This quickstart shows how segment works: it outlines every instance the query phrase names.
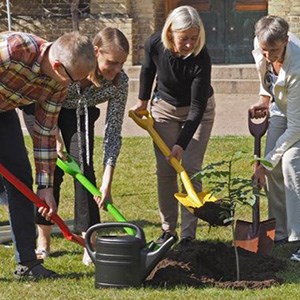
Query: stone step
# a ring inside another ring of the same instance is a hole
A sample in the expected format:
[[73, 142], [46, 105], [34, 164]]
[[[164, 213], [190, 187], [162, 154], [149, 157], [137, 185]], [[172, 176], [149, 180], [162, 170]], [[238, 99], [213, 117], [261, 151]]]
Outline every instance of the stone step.
[[[212, 85], [214, 89], [215, 93], [224, 94], [254, 94], [258, 93], [259, 89], [259, 84], [258, 80], [250, 79], [213, 79], [212, 81]], [[139, 80], [137, 79], [130, 79], [129, 84], [129, 92], [132, 93], [137, 93], [139, 90]]]
[[[212, 65], [212, 83], [215, 93], [238, 94], [256, 94], [259, 89], [259, 83], [255, 67], [255, 65], [251, 64], [247, 64], [243, 65]], [[130, 78], [129, 85], [129, 90], [132, 94], [138, 92], [139, 88], [139, 78], [140, 66], [133, 66], [131, 67], [124, 67], [125, 71]]]
[[130, 79], [137, 79], [139, 78], [139, 74], [140, 72], [141, 66], [124, 66], [123, 68], [126, 73]]
[[257, 74], [257, 72], [254, 64], [242, 64], [244, 65], [238, 64], [240, 65], [213, 65], [212, 68], [212, 79], [233, 79], [237, 80], [239, 79], [244, 80], [248, 79], [252, 80], [256, 80], [258, 79]]
[[[215, 136], [232, 135], [249, 135], [247, 123], [247, 111], [252, 104], [258, 101], [258, 97], [257, 93], [253, 94], [240, 94], [230, 93], [232, 94], [224, 93], [221, 94], [215, 93], [216, 107], [216, 116], [214, 126], [211, 134]], [[128, 110], [136, 104], [138, 97], [138, 93], [129, 93], [126, 108], [122, 130], [122, 136], [126, 137], [137, 136], [149, 136], [148, 132], [135, 124], [128, 116]], [[103, 103], [97, 106], [100, 108], [101, 112], [100, 116], [95, 125], [95, 135], [103, 137], [105, 127], [107, 103]], [[21, 111], [17, 109], [21, 122], [22, 128], [25, 134], [29, 134], [26, 129]]]
[[[247, 111], [251, 104], [255, 103], [258, 99], [258, 93], [259, 83], [255, 76], [256, 72], [254, 65], [231, 65], [229, 66], [213, 66], [212, 84], [214, 88], [217, 105], [217, 110], [216, 119], [212, 134], [215, 135], [244, 135], [249, 134], [246, 121]], [[136, 125], [127, 115], [127, 111], [136, 104], [138, 98], [139, 80], [138, 78], [140, 70], [140, 66], [124, 68], [130, 78], [128, 99], [122, 132], [123, 136], [148, 136], [147, 132]], [[103, 136], [105, 125], [106, 112], [107, 102], [99, 105], [101, 110], [101, 114], [95, 125], [95, 134], [98, 136]], [[21, 113], [20, 114], [22, 127], [25, 133], [27, 133]], [[234, 111], [234, 117], [231, 116]]]
[[[240, 64], [238, 65], [213, 65], [212, 68], [212, 79], [246, 79], [257, 80], [257, 74], [256, 69], [254, 64]], [[124, 69], [130, 79], [139, 79], [139, 75], [141, 67], [142, 66], [125, 66]]]
[[214, 89], [214, 92], [220, 94], [258, 94], [259, 90], [259, 82], [258, 80], [234, 79], [213, 79], [212, 81], [212, 85]]

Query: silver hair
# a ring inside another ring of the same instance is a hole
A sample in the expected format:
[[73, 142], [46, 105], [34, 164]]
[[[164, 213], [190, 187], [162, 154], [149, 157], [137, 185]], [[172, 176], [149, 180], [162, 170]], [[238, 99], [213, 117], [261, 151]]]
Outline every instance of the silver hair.
[[77, 32], [71, 32], [63, 35], [54, 41], [50, 49], [52, 58], [61, 62], [64, 66], [70, 70], [76, 69], [76, 67], [81, 65], [83, 60], [88, 69], [93, 70], [96, 65], [96, 59], [92, 42], [90, 41], [88, 37], [82, 35]]
[[286, 40], [288, 36], [289, 26], [288, 22], [286, 21], [282, 18], [277, 16], [270, 15], [262, 18], [256, 23], [255, 28], [255, 34], [259, 41], [262, 41], [268, 44], [273, 45], [278, 41], [284, 41]]

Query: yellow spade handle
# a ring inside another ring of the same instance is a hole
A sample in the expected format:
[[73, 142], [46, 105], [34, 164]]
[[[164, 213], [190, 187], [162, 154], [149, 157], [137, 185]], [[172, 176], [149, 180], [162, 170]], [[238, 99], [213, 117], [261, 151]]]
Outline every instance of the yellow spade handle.
[[[129, 110], [129, 115], [136, 123], [138, 125], [142, 128], [148, 131], [154, 142], [158, 147], [164, 156], [170, 156], [171, 152], [168, 147], [153, 127], [154, 121], [150, 113], [146, 110], [138, 111], [137, 113], [132, 110]], [[179, 161], [174, 157], [170, 158], [170, 162], [173, 167], [180, 176], [183, 184], [189, 196], [192, 198], [196, 205], [200, 203], [203, 203], [199, 198], [196, 193], [188, 175], [183, 167]]]
[[[130, 109], [129, 113], [129, 117], [131, 117], [135, 122], [138, 125], [142, 128], [148, 131], [153, 140], [165, 157], [170, 156], [171, 152], [167, 145], [165, 143], [154, 128], [153, 126], [154, 122], [154, 121], [150, 113], [146, 110], [138, 111], [137, 113]], [[172, 157], [170, 160], [171, 165], [173, 166], [178, 173], [180, 173], [184, 170], [182, 166], [178, 160], [176, 158]], [[145, 118], [142, 117], [147, 117]]]

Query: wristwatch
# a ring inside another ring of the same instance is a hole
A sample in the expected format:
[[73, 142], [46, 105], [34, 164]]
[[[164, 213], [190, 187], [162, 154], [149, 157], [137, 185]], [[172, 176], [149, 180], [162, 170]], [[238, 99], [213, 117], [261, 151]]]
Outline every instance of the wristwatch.
[[48, 185], [38, 185], [37, 189], [39, 190], [42, 189], [52, 188], [54, 186]]

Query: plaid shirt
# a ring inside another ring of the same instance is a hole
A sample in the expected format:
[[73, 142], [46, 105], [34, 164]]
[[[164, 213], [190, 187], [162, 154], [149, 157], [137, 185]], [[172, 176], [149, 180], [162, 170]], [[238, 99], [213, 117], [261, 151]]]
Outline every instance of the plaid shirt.
[[40, 38], [30, 34], [15, 32], [5, 32], [0, 34], [0, 117], [2, 112], [8, 111], [37, 101], [35, 117], [34, 134], [33, 142], [34, 146], [34, 155], [36, 167], [36, 183], [39, 185], [52, 185], [57, 154], [56, 147], [55, 131], [59, 113], [62, 103], [66, 96], [67, 88], [61, 85], [56, 81], [46, 75], [41, 73], [41, 63], [46, 51], [51, 44]]

